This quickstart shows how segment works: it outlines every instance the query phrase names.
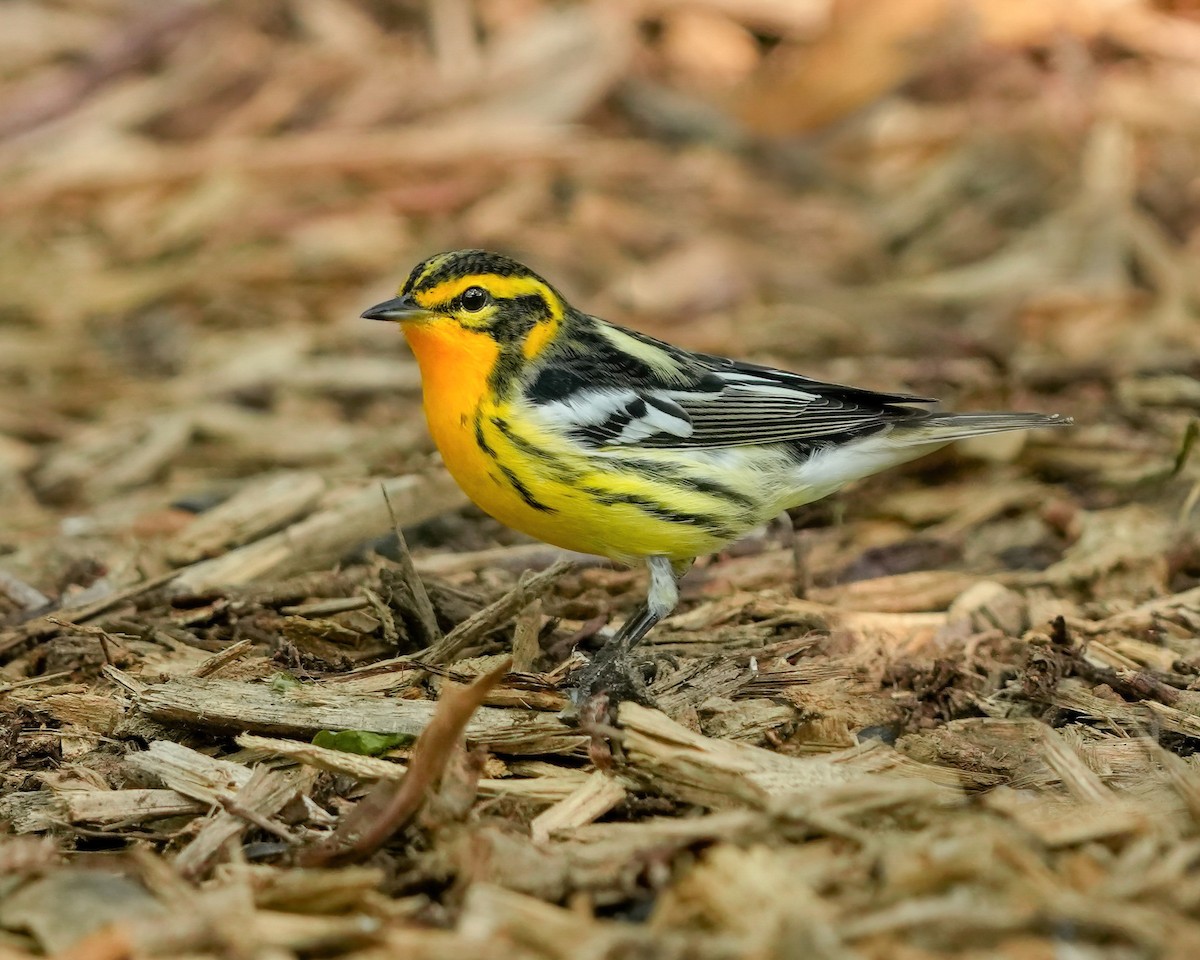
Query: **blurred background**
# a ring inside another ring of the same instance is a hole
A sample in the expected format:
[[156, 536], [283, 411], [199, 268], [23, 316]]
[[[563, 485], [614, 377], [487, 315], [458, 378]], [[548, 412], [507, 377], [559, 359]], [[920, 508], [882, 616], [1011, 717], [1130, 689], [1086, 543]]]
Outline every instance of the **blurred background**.
[[[8, 0], [0, 5], [0, 549], [7, 567], [49, 591], [89, 581], [85, 560], [139, 577], [164, 569], [154, 546], [247, 478], [277, 468], [314, 470], [331, 482], [429, 469], [416, 368], [395, 328], [357, 319], [362, 309], [390, 295], [418, 260], [440, 250], [480, 245], [526, 260], [582, 308], [690, 347], [778, 364], [823, 378], [940, 396], [951, 406], [1025, 408], [1074, 414], [1081, 426], [1021, 449], [1019, 437], [974, 452], [1065, 484], [1085, 507], [1124, 502], [1183, 456], [1186, 426], [1200, 408], [1200, 270], [1200, 8], [1190, 0], [639, 0], [581, 3], [540, 0], [177, 0]], [[1192, 481], [1153, 494], [1186, 520], [1197, 495]]]

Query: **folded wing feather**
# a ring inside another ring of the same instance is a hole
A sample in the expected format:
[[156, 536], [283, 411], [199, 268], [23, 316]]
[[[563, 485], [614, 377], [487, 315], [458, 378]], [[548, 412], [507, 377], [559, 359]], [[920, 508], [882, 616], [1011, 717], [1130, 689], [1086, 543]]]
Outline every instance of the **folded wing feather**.
[[901, 394], [887, 394], [822, 382], [796, 374], [717, 357], [690, 354], [638, 334], [647, 346], [661, 349], [684, 375], [662, 383], [641, 382], [631, 386], [617, 386], [580, 380], [580, 386], [566, 397], [537, 405], [538, 411], [554, 426], [571, 434], [578, 441], [594, 448], [632, 446], [675, 449], [816, 441], [836, 435], [873, 432], [899, 420], [919, 419], [924, 413], [898, 404], [932, 402], [927, 398]]

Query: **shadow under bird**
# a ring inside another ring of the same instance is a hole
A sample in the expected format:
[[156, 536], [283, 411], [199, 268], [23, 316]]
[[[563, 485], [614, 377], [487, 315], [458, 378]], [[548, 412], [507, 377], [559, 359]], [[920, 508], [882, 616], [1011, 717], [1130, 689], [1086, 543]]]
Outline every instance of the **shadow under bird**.
[[698, 556], [718, 550], [783, 511], [825, 497], [850, 482], [935, 451], [957, 440], [998, 432], [1068, 425], [1070, 417], [1013, 412], [951, 414], [919, 409], [932, 398], [854, 388], [718, 356], [693, 353], [574, 309], [546, 280], [513, 259], [485, 251], [467, 250], [434, 255], [415, 267], [395, 298], [365, 310], [363, 318], [398, 322], [420, 366], [428, 427], [450, 473], [473, 501], [496, 519], [545, 542], [627, 564], [646, 563], [651, 576], [647, 600], [583, 671], [575, 686], [577, 697], [600, 692], [636, 697], [637, 683], [628, 666], [628, 653], [678, 602], [678, 579]]

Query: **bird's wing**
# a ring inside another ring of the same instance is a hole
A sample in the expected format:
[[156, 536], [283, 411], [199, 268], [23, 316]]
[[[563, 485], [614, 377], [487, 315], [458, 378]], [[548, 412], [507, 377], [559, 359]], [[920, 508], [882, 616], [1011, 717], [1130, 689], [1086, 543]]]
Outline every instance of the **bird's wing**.
[[817, 381], [800, 375], [722, 358], [688, 353], [630, 331], [618, 331], [623, 336], [634, 336], [645, 360], [655, 359], [646, 350], [660, 351], [662, 362], [639, 366], [626, 354], [620, 357], [597, 355], [593, 349], [576, 360], [565, 357], [553, 371], [543, 371], [543, 377], [554, 378], [556, 390], [532, 389], [528, 395], [546, 421], [592, 447], [635, 446], [662, 448], [698, 448], [794, 442], [818, 442], [832, 437], [872, 432], [896, 420], [920, 417], [920, 412], [894, 404], [932, 402], [926, 397], [881, 393]]

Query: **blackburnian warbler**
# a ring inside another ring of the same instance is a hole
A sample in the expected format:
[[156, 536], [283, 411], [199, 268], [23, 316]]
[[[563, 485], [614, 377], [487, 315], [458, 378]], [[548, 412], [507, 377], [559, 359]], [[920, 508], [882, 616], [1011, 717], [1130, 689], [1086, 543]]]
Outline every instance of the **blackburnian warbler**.
[[822, 498], [850, 482], [923, 455], [956, 440], [995, 432], [1067, 425], [1070, 418], [1032, 413], [935, 414], [909, 405], [934, 402], [928, 398], [825, 383], [793, 373], [684, 350], [576, 310], [546, 281], [518, 262], [493, 253], [471, 250], [438, 254], [417, 265], [395, 298], [364, 311], [363, 318], [398, 321], [419, 363], [428, 426], [448, 469], [470, 498], [491, 516], [542, 541], [629, 564], [645, 561], [651, 574], [647, 601], [592, 663], [583, 685], [593, 691], [620, 680], [620, 660], [678, 602], [677, 580], [697, 556], [713, 552], [787, 509]]

